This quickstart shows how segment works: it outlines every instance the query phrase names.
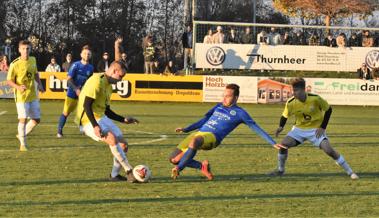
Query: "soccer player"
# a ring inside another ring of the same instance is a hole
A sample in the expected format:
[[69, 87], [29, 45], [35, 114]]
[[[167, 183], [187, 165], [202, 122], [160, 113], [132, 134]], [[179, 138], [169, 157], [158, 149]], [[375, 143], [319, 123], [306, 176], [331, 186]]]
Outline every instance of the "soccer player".
[[228, 84], [224, 91], [223, 102], [218, 104], [208, 111], [202, 119], [185, 128], [177, 128], [175, 132], [189, 132], [198, 129], [198, 131], [194, 132], [185, 138], [175, 149], [169, 157], [169, 161], [176, 166], [172, 170], [171, 175], [174, 180], [178, 177], [181, 171], [186, 167], [200, 169], [202, 174], [209, 180], [213, 180], [213, 175], [210, 170], [210, 164], [206, 159], [201, 163], [193, 159], [199, 149], [202, 150], [209, 150], [217, 147], [228, 134], [236, 128], [239, 124], [244, 123], [273, 146], [280, 146], [262, 129], [258, 125], [243, 108], [237, 106], [237, 102], [239, 95], [239, 86], [235, 84]]
[[[7, 80], [8, 85], [14, 88], [15, 98], [19, 122], [18, 125], [18, 132], [17, 137], [20, 142], [20, 151], [28, 151], [28, 146], [26, 142], [26, 135], [30, 133], [36, 125], [40, 124], [40, 106], [35, 85], [35, 81], [37, 83], [39, 91], [44, 92], [44, 90], [37, 69], [35, 56], [30, 56], [31, 44], [28, 40], [22, 40], [19, 43], [18, 51], [19, 49], [20, 56], [11, 63], [8, 71]], [[26, 122], [29, 117], [31, 119], [26, 123]]]
[[326, 100], [317, 95], [305, 92], [305, 80], [302, 78], [296, 78], [292, 83], [294, 96], [288, 100], [286, 104], [280, 120], [279, 126], [276, 131], [276, 137], [282, 132], [287, 120], [291, 116], [295, 116], [295, 124], [292, 129], [282, 141], [281, 144], [283, 147], [279, 149], [278, 156], [278, 169], [268, 175], [275, 176], [282, 176], [285, 171], [285, 165], [288, 155], [288, 148], [294, 147], [303, 143], [307, 140], [317, 147], [321, 149], [329, 156], [335, 160], [337, 164], [341, 166], [352, 179], [358, 179], [359, 177], [352, 170], [343, 156], [333, 149], [331, 146], [325, 131], [329, 121], [333, 109], [329, 105]]
[[[77, 112], [75, 122], [81, 126], [85, 134], [96, 141], [103, 141], [108, 145], [114, 157], [113, 167], [110, 176], [110, 181], [120, 181], [127, 180], [130, 182], [136, 182], [132, 172], [132, 167], [129, 163], [125, 154], [127, 151], [127, 143], [123, 136], [121, 131], [113, 122], [113, 120], [128, 124], [138, 123], [138, 120], [132, 117], [124, 117], [117, 114], [110, 109], [110, 99], [112, 92], [112, 84], [115, 84], [123, 78], [126, 72], [126, 67], [122, 61], [114, 61], [104, 74], [97, 74], [90, 77], [84, 85], [79, 96]], [[122, 167], [125, 170], [127, 179], [119, 174]]]
[[94, 68], [89, 62], [91, 56], [91, 52], [90, 47], [87, 45], [82, 48], [81, 54], [81, 60], [73, 63], [69, 70], [67, 80], [68, 87], [67, 94], [65, 99], [63, 111], [59, 119], [57, 135], [58, 139], [63, 137], [63, 129], [66, 122], [67, 118], [76, 108], [79, 94], [82, 87], [89, 77], [93, 75]]

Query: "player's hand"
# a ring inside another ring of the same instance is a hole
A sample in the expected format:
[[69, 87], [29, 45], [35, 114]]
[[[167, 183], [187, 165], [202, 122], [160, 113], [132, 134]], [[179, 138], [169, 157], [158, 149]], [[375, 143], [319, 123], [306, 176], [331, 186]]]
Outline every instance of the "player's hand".
[[288, 149], [288, 147], [284, 145], [280, 144], [276, 143], [278, 144], [274, 144], [273, 147], [279, 150], [282, 149]]
[[75, 92], [78, 97], [79, 97], [80, 93], [81, 93], [80, 89], [76, 89]]
[[321, 128], [317, 128], [316, 133], [316, 138], [319, 138], [325, 134], [325, 129]]
[[123, 42], [123, 38], [120, 36], [116, 38], [115, 43], [115, 44], [119, 44], [118, 45], [122, 43]]
[[101, 130], [99, 126], [96, 126], [92, 129], [94, 129], [94, 132], [97, 137], [102, 138], [103, 138], [103, 135], [101, 134]]
[[275, 137], [278, 137], [281, 132], [283, 131], [283, 127], [278, 127], [275, 133]]
[[26, 90], [26, 86], [24, 85], [19, 85], [21, 86], [17, 86], [17, 91], [18, 89], [21, 93], [24, 92]]
[[42, 85], [38, 85], [38, 88], [41, 93], [44, 93], [45, 91], [45, 90]]
[[128, 145], [123, 143], [119, 144], [121, 145], [121, 147], [126, 155], [127, 151], [128, 153]]
[[180, 133], [178, 132], [184, 132], [184, 129], [182, 128], [176, 128], [175, 131], [176, 132]]
[[129, 124], [137, 124], [140, 122], [138, 120], [132, 117], [125, 117], [124, 119], [124, 123]]

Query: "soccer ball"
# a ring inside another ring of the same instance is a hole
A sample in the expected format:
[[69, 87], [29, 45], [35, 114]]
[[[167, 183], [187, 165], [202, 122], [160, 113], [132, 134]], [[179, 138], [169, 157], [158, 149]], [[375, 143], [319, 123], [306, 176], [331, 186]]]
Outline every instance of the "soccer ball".
[[145, 183], [149, 181], [151, 177], [151, 170], [147, 167], [149, 166], [143, 165], [138, 165], [133, 168], [133, 174], [137, 181], [142, 182], [140, 183]]

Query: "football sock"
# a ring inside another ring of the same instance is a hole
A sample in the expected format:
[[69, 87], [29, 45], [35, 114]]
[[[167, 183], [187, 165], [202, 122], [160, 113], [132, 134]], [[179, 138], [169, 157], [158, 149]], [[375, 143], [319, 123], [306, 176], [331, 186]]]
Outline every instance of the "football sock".
[[187, 166], [188, 162], [192, 161], [193, 158], [196, 154], [197, 150], [191, 149], [193, 148], [188, 148], [186, 152], [185, 152], [178, 165], [179, 172], [180, 171], [182, 170]]
[[37, 122], [33, 120], [29, 120], [26, 125], [26, 130], [25, 135], [28, 135], [38, 123]]
[[278, 153], [278, 170], [282, 172], [286, 171], [285, 170], [285, 163], [287, 159], [288, 155], [289, 154], [282, 154]]
[[67, 118], [67, 117], [62, 114], [61, 115], [59, 119], [58, 128], [58, 133], [62, 134], [63, 128], [66, 122]]
[[186, 168], [187, 167], [198, 169], [201, 169], [202, 165], [200, 162], [193, 159], [192, 159], [186, 164]]
[[119, 173], [121, 169], [122, 166], [121, 165], [115, 157], [113, 159], [113, 166], [112, 170], [111, 175], [112, 178], [117, 177], [115, 176], [119, 175]]
[[126, 171], [128, 171], [132, 169], [133, 167], [128, 163], [128, 159], [127, 159], [125, 154], [121, 148], [119, 144], [117, 144], [114, 146], [109, 145], [111, 151], [113, 155], [121, 165], [124, 169]]
[[340, 156], [336, 161], [336, 163], [344, 169], [348, 175], [351, 175], [353, 172], [348, 163], [347, 163], [342, 155], [340, 155]]
[[20, 123], [19, 121], [18, 126], [18, 138], [20, 142], [20, 144], [24, 146], [26, 145], [26, 141], [25, 132], [26, 127], [25, 123]]

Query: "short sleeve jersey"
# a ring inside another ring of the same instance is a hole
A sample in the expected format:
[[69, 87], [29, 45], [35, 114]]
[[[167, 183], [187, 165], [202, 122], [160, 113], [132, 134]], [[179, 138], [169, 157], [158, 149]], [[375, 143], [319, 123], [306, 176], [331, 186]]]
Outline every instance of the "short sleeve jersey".
[[[72, 79], [74, 83], [77, 87], [82, 88], [82, 87], [89, 77], [93, 74], [94, 68], [91, 64], [82, 64], [81, 61], [78, 61], [74, 63], [73, 64], [70, 68], [68, 74]], [[70, 87], [68, 87], [67, 94], [68, 97], [75, 99], [79, 98], [78, 97], [76, 94], [75, 90], [74, 90]]]
[[109, 83], [104, 74], [96, 74], [91, 76], [84, 85], [79, 96], [78, 104], [77, 113], [75, 120], [76, 124], [85, 125], [90, 122], [84, 110], [84, 101], [86, 97], [94, 99], [92, 106], [93, 114], [94, 112], [95, 119], [100, 119], [105, 114], [106, 106], [110, 104], [110, 99], [112, 92], [112, 85]]
[[27, 60], [22, 60], [20, 57], [14, 60], [10, 65], [7, 76], [7, 80], [11, 80], [18, 85], [25, 85], [26, 89], [23, 93], [15, 89], [15, 101], [18, 103], [24, 103], [33, 101], [37, 99], [37, 96], [35, 82], [35, 77], [38, 71], [37, 70], [36, 61], [35, 57], [30, 56]]
[[318, 95], [307, 93], [307, 97], [305, 102], [301, 102], [301, 101], [293, 97], [288, 100], [285, 106], [285, 108], [282, 114], [283, 117], [288, 118], [293, 115], [295, 116], [295, 125], [296, 127], [305, 129], [318, 128], [320, 127], [323, 121], [324, 116], [324, 112], [329, 109], [329, 105], [326, 100], [325, 100]]

